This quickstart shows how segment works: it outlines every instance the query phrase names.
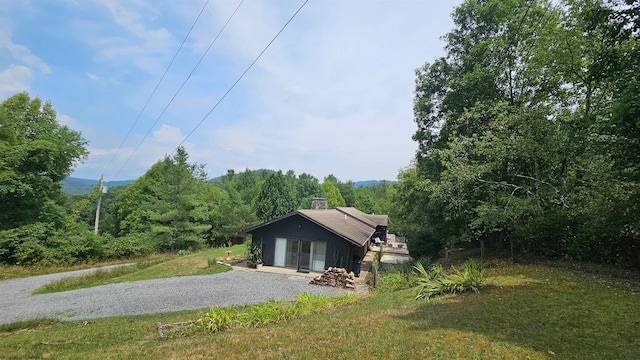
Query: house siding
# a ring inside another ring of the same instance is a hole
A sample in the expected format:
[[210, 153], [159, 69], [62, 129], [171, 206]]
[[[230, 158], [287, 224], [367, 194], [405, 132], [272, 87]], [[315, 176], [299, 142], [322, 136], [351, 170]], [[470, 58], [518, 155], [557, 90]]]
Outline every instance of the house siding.
[[289, 217], [257, 229], [251, 230], [253, 244], [258, 244], [262, 243], [262, 249], [263, 263], [268, 266], [273, 266], [274, 262], [276, 238], [285, 238], [306, 241], [327, 242], [325, 268], [336, 266], [345, 267], [349, 271], [353, 270], [352, 265], [353, 256], [358, 256], [361, 258], [364, 256], [365, 248], [354, 245], [345, 239], [310, 221], [298, 214]]

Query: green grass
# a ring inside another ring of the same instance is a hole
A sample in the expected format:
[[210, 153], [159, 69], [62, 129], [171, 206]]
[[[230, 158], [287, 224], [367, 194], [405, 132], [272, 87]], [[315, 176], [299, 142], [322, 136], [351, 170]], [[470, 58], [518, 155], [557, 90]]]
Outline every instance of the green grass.
[[480, 293], [467, 293], [447, 295], [429, 300], [414, 300], [414, 290], [380, 293], [357, 305], [339, 308], [284, 323], [271, 324], [256, 328], [239, 328], [213, 334], [203, 333], [169, 339], [159, 339], [154, 322], [173, 323], [192, 320], [198, 317], [198, 311], [193, 311], [56, 323], [36, 323], [0, 333], [0, 355], [7, 357], [37, 357], [61, 359], [179, 358], [288, 359], [350, 359], [354, 358], [423, 359], [640, 359], [640, 286], [637, 279], [622, 280], [586, 272], [542, 265], [514, 265], [504, 263], [485, 269], [486, 284]]
[[44, 266], [30, 266], [8, 265], [0, 265], [0, 280], [4, 280], [55, 273], [85, 269], [90, 268], [127, 263], [148, 261], [155, 260], [166, 257], [166, 254], [153, 254], [153, 255], [141, 258], [127, 259], [122, 259], [93, 263], [86, 263], [73, 265], [59, 266], [50, 265]]
[[46, 285], [34, 291], [34, 294], [42, 294], [72, 290], [114, 283], [155, 279], [177, 276], [209, 275], [231, 270], [230, 266], [217, 265], [213, 268], [209, 266], [212, 258], [223, 258], [227, 250], [232, 250], [232, 254], [237, 256], [243, 254], [246, 245], [236, 245], [230, 248], [219, 248], [206, 250], [187, 255], [177, 256], [137, 263], [133, 266], [98, 272], [84, 276], [62, 279]]

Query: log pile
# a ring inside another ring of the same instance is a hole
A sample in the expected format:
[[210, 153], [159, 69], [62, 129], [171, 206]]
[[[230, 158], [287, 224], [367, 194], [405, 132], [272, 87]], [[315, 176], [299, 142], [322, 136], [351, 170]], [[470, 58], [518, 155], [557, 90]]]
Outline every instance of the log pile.
[[355, 285], [354, 274], [353, 272], [348, 273], [345, 268], [329, 267], [323, 274], [316, 277], [310, 281], [310, 284], [325, 286], [341, 287], [347, 289], [355, 289]]

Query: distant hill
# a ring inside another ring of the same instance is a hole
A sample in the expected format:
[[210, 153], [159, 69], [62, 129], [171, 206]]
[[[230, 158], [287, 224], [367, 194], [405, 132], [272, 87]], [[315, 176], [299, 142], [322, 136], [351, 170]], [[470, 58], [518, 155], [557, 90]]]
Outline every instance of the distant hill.
[[[256, 170], [250, 170], [251, 172], [259, 174], [263, 172], [265, 172], [268, 174], [275, 173], [276, 171], [269, 169], [260, 169]], [[222, 181], [227, 175], [226, 174], [213, 178], [209, 179], [208, 181], [211, 183], [217, 183]], [[236, 175], [239, 174], [237, 171]]]
[[[85, 194], [91, 192], [96, 184], [98, 184], [98, 180], [68, 177], [61, 181], [63, 189], [67, 195], [76, 195]], [[386, 180], [364, 180], [354, 182], [354, 188], [375, 186]], [[109, 181], [104, 184], [108, 187], [127, 185], [136, 180], [124, 180], [122, 181]], [[209, 182], [214, 183], [220, 182], [227, 175], [222, 175], [208, 180]], [[274, 170], [266, 169], [251, 170], [257, 173], [265, 172], [270, 173], [274, 173]], [[395, 184], [397, 181], [386, 181], [390, 184]]]
[[[67, 195], [77, 195], [89, 193], [93, 190], [94, 186], [98, 184], [99, 180], [85, 179], [72, 177], [68, 177], [61, 181], [62, 188]], [[125, 180], [121, 181], [109, 181], [104, 183], [108, 187], [113, 187], [118, 186], [127, 185], [133, 182], [135, 180]]]
[[397, 181], [379, 180], [366, 180], [362, 181], [358, 181], [354, 182], [354, 186], [355, 188], [364, 187], [368, 187], [377, 185], [385, 181], [389, 184], [393, 184], [397, 183]]

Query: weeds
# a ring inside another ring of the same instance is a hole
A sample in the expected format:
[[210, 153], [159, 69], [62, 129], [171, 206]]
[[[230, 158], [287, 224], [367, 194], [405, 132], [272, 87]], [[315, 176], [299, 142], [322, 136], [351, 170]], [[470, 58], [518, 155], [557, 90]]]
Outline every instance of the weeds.
[[415, 265], [415, 269], [418, 275], [416, 290], [416, 300], [424, 298], [428, 299], [432, 297], [448, 293], [458, 293], [468, 291], [473, 291], [477, 293], [482, 287], [484, 279], [483, 275], [484, 263], [476, 261], [466, 261], [461, 268], [451, 267], [451, 273], [446, 275], [441, 265], [433, 265], [427, 271], [420, 262]]
[[312, 295], [308, 293], [300, 293], [293, 302], [277, 301], [271, 300], [260, 304], [244, 307], [232, 307], [222, 308], [215, 306], [205, 313], [200, 314], [198, 319], [192, 322], [180, 323], [183, 325], [173, 327], [167, 331], [167, 335], [174, 337], [199, 332], [217, 333], [235, 327], [257, 328], [269, 324], [289, 321], [296, 318], [318, 313], [334, 307], [343, 306], [358, 303], [360, 299], [359, 295], [344, 294], [333, 297], [322, 295]]
[[381, 277], [375, 289], [376, 292], [391, 292], [406, 289], [411, 287], [415, 282], [415, 276], [408, 275], [400, 272], [392, 272]]

